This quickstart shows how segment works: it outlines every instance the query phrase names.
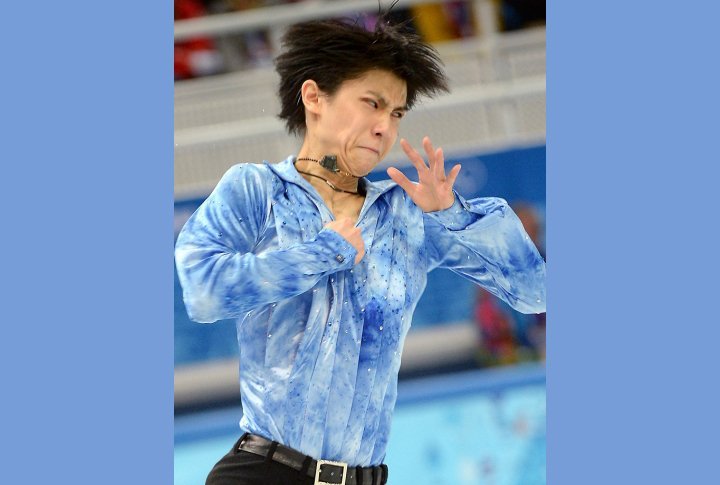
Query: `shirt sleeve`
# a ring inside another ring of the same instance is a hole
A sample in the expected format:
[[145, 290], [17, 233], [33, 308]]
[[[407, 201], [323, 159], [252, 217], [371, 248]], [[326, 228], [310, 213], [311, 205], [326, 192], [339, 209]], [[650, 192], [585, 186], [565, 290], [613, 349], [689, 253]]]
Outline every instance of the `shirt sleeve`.
[[449, 269], [472, 280], [506, 302], [517, 311], [524, 313], [543, 313], [546, 308], [545, 273], [545, 262], [514, 212], [502, 198], [479, 198], [466, 201], [456, 192], [456, 200], [449, 209], [423, 214], [429, 270], [440, 267]]
[[241, 164], [233, 167], [225, 174], [213, 192], [189, 219], [178, 236], [175, 251], [176, 265], [189, 318], [198, 322], [209, 323], [222, 319], [237, 318], [258, 307], [298, 295], [312, 288], [323, 276], [353, 267], [356, 251], [354, 247], [335, 231], [323, 228], [313, 240], [282, 249], [266, 251], [257, 254], [253, 252], [261, 237], [271, 216], [270, 173], [262, 166], [251, 164]]

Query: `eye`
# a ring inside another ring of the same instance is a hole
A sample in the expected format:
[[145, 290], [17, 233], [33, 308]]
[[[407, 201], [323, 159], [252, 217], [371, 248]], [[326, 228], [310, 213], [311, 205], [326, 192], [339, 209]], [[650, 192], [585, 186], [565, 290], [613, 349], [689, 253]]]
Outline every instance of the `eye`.
[[403, 118], [405, 114], [403, 111], [395, 111], [394, 113], [393, 111], [393, 116], [399, 119]]
[[378, 104], [375, 100], [367, 98], [363, 100], [372, 107], [376, 109], [378, 108]]

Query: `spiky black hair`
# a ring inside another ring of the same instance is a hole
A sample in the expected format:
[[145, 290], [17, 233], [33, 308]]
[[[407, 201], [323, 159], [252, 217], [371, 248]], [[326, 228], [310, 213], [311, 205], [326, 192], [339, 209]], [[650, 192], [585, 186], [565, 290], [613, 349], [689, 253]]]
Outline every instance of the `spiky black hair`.
[[375, 69], [389, 71], [405, 81], [407, 86], [406, 108], [412, 108], [419, 95], [432, 96], [450, 89], [437, 51], [403, 24], [391, 24], [386, 18], [395, 1], [385, 12], [380, 12], [374, 30], [367, 30], [356, 22], [344, 20], [328, 20], [312, 21], [294, 25], [288, 29], [282, 40], [284, 52], [275, 59], [275, 66], [280, 78], [278, 93], [281, 101], [280, 119], [284, 120], [289, 133], [302, 134], [306, 131], [304, 106], [301, 101], [301, 88], [304, 81], [311, 79], [315, 81], [320, 89], [332, 96], [344, 81], [358, 78], [367, 72]]

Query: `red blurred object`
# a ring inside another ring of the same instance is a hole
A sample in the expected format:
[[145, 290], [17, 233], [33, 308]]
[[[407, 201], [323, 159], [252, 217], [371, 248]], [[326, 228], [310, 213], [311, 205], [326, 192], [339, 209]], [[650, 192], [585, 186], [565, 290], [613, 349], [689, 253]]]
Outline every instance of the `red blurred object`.
[[515, 360], [515, 341], [513, 327], [509, 317], [501, 309], [495, 302], [492, 295], [483, 290], [479, 289], [477, 298], [478, 298], [475, 310], [475, 318], [481, 334], [483, 348], [490, 354], [491, 360], [498, 363], [507, 363]]
[[[218, 70], [219, 55], [211, 38], [207, 37], [200, 37], [175, 43], [174, 52], [174, 79], [187, 79], [201, 75], [210, 74]], [[207, 15], [204, 5], [198, 0], [174, 0], [174, 20], [180, 20], [201, 17]]]

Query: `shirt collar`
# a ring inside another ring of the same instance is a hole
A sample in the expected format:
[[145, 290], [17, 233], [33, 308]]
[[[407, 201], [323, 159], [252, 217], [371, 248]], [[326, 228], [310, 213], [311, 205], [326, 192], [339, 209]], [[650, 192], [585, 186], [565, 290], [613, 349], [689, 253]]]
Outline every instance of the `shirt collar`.
[[[304, 179], [297, 171], [294, 165], [296, 157], [292, 155], [282, 162], [274, 163], [265, 162], [270, 169], [280, 178], [286, 182], [294, 183], [302, 188], [313, 197], [319, 197], [316, 190], [313, 189], [311, 184]], [[364, 205], [369, 207], [380, 195], [390, 190], [398, 184], [391, 180], [386, 180], [374, 182], [369, 181], [365, 177], [361, 177], [359, 182], [364, 188], [366, 192], [366, 201]]]

